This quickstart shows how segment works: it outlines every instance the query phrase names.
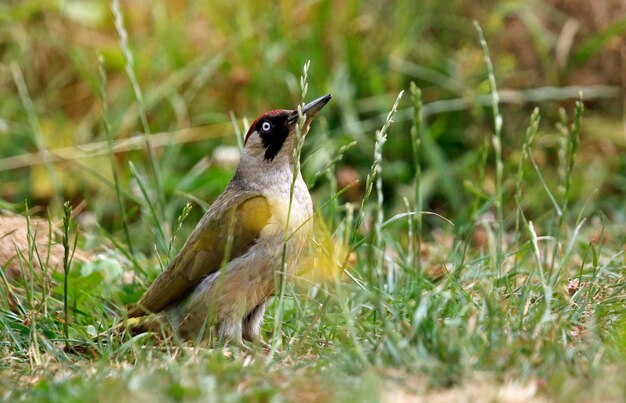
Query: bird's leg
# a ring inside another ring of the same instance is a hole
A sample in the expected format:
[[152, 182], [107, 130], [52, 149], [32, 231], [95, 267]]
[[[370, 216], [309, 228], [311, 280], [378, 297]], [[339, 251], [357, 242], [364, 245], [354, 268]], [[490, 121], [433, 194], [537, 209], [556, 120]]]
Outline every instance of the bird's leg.
[[260, 341], [260, 334], [261, 326], [263, 319], [265, 311], [266, 302], [264, 301], [251, 310], [246, 316], [243, 320], [242, 327], [243, 325], [243, 338], [247, 341], [254, 343]]
[[219, 340], [225, 344], [230, 344], [245, 348], [242, 338], [242, 324], [240, 319], [236, 318], [225, 318], [219, 323], [218, 328], [218, 334]]

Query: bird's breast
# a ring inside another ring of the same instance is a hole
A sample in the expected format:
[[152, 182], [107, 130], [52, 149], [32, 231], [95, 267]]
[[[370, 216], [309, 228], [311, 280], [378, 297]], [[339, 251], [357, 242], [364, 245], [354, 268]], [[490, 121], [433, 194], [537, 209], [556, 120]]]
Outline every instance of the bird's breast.
[[277, 186], [272, 189], [268, 189], [264, 193], [270, 207], [271, 215], [270, 221], [264, 229], [267, 235], [275, 237], [282, 244], [286, 231], [289, 238], [289, 243], [293, 242], [303, 247], [311, 232], [313, 221], [313, 211], [311, 198], [306, 185], [300, 176], [294, 185], [293, 197], [290, 196], [291, 183], [286, 186]]

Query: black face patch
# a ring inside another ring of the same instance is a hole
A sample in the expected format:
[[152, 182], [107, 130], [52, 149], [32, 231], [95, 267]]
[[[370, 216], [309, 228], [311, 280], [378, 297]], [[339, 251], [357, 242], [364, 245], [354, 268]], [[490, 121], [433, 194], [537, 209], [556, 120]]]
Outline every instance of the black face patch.
[[264, 156], [265, 160], [273, 160], [281, 149], [289, 134], [290, 126], [288, 119], [291, 115], [293, 111], [285, 110], [281, 110], [277, 111], [272, 111], [265, 114], [258, 118], [253, 124], [254, 130], [258, 132], [261, 138], [263, 145], [266, 150]]

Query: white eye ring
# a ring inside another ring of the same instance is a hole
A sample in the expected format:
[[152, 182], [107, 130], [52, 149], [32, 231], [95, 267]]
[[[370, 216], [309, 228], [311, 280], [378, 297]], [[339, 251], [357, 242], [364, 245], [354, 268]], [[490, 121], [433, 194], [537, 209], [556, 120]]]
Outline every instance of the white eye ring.
[[269, 132], [272, 126], [270, 122], [266, 121], [264, 121], [263, 123], [262, 121], [261, 130], [263, 132]]

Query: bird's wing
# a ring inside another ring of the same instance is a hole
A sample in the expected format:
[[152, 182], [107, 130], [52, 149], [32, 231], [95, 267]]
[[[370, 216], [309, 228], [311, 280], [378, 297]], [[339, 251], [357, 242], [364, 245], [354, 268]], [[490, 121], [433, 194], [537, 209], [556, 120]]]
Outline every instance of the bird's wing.
[[261, 194], [244, 194], [234, 197], [218, 198], [198, 224], [182, 249], [144, 294], [137, 304], [129, 310], [128, 317], [136, 317], [160, 311], [182, 296], [206, 276], [219, 270], [224, 263], [246, 253], [255, 242], [261, 231], [270, 219], [270, 210], [267, 200]]

